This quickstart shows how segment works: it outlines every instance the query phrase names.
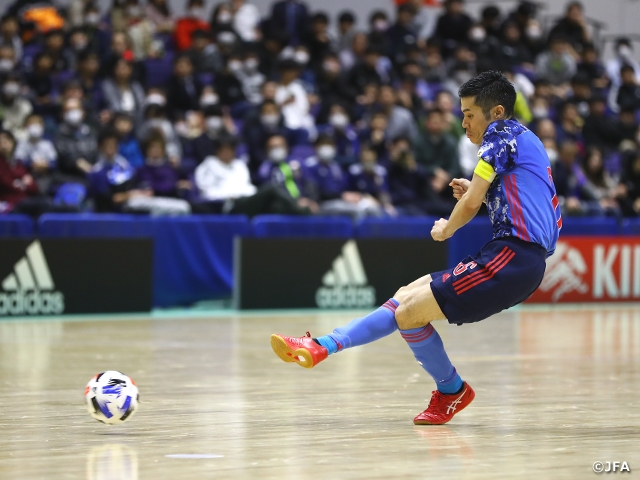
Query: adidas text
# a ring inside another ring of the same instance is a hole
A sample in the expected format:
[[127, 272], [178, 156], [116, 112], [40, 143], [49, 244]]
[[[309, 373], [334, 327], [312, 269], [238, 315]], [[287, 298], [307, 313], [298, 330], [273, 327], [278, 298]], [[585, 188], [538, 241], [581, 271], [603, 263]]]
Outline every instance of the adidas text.
[[64, 312], [64, 297], [61, 292], [19, 291], [11, 293], [0, 292], [0, 315], [22, 315], [27, 314], [31, 315], [44, 314], [60, 314]]
[[316, 293], [316, 303], [321, 308], [364, 308], [373, 306], [375, 303], [375, 289], [370, 286], [361, 287], [349, 286], [337, 286], [333, 287], [320, 287]]

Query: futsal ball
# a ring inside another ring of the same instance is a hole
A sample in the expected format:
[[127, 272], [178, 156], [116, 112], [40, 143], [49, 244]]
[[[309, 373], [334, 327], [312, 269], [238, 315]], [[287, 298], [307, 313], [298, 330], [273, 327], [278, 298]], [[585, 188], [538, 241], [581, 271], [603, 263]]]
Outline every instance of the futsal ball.
[[139, 395], [138, 389], [135, 383], [129, 376], [117, 371], [106, 371], [95, 376], [90, 380], [85, 389], [85, 397], [88, 411], [93, 418], [105, 424], [118, 424], [126, 421], [134, 414], [138, 407]]

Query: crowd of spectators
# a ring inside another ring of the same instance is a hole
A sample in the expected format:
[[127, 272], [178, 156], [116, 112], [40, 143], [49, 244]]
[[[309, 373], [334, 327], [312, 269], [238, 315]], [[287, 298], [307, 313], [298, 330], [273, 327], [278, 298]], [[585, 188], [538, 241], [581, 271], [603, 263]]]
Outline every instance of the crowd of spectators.
[[435, 1], [409, 0], [397, 5], [394, 19], [382, 11], [372, 11], [365, 30], [358, 30], [355, 15], [346, 10], [333, 19], [323, 11], [312, 12], [299, 0], [276, 0], [267, 17], [261, 17], [256, 7], [244, 0], [207, 4], [207, 0], [187, 0], [186, 12], [173, 12], [166, 0], [114, 0], [105, 14], [96, 0], [70, 0], [63, 8], [54, 1], [15, 0], [1, 12], [0, 28], [0, 211], [38, 215], [51, 211], [128, 212], [173, 215], [196, 213], [232, 213], [337, 214], [353, 216], [448, 214], [454, 201], [449, 183], [455, 177], [471, 177], [479, 149], [463, 135], [457, 89], [481, 70], [502, 70], [517, 89], [516, 117], [540, 136], [551, 161], [564, 215], [640, 215], [640, 64], [634, 59], [632, 42], [622, 37], [616, 43], [614, 57], [605, 62], [594, 44], [581, 4], [573, 1], [548, 32], [541, 26], [534, 3], [522, 2], [511, 12], [487, 5], [477, 19], [466, 14], [464, 0]]

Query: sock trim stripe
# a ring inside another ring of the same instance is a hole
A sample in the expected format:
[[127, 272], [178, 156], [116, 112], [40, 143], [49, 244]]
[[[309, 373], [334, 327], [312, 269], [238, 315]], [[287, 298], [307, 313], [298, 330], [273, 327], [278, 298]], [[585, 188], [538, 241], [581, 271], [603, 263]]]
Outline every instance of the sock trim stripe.
[[418, 343], [423, 341], [429, 338], [434, 332], [434, 328], [430, 324], [426, 327], [425, 327], [419, 332], [412, 334], [405, 334], [401, 333], [402, 337], [404, 338], [406, 342], [411, 343]]
[[459, 295], [476, 286], [494, 277], [497, 272], [498, 272], [511, 261], [515, 254], [516, 253], [512, 252], [500, 264], [495, 266], [492, 270], [481, 277], [476, 278], [471, 284], [468, 284], [457, 289], [456, 288], [456, 293]]
[[396, 305], [393, 301], [389, 300], [383, 304], [382, 307], [387, 309], [394, 313], [395, 313], [396, 310], [398, 305]]
[[411, 337], [420, 336], [424, 334], [426, 330], [433, 330], [433, 327], [429, 324], [422, 327], [418, 330], [419, 331], [409, 333], [409, 331], [401, 331], [401, 335], [404, 337]]

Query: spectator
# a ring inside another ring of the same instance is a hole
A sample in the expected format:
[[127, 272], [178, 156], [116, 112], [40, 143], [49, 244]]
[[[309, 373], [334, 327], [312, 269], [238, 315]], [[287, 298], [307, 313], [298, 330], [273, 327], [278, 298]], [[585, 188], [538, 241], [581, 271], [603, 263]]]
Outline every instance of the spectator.
[[198, 109], [200, 96], [202, 92], [202, 86], [199, 80], [193, 75], [193, 65], [188, 55], [183, 54], [177, 56], [174, 61], [173, 74], [170, 79], [166, 89], [168, 93], [167, 100], [167, 109], [171, 116], [174, 120], [183, 116], [186, 111]]
[[328, 124], [323, 132], [331, 136], [334, 142], [336, 149], [336, 161], [341, 165], [350, 165], [357, 161], [360, 149], [359, 145], [358, 136], [355, 130], [350, 124], [350, 119], [344, 106], [338, 103], [334, 103], [330, 108], [328, 118]]
[[390, 162], [388, 170], [389, 188], [393, 205], [401, 215], [425, 215], [424, 205], [426, 201], [426, 194], [428, 190], [428, 184], [427, 177], [422, 169], [417, 163], [411, 149], [411, 145], [409, 139], [404, 137], [398, 137], [392, 142], [390, 150]]
[[583, 6], [580, 2], [572, 1], [567, 6], [565, 16], [557, 22], [550, 32], [550, 37], [562, 36], [567, 39], [569, 43], [576, 52], [581, 52], [585, 46], [589, 44], [591, 40], [584, 14]]
[[[380, 52], [371, 48], [366, 50], [363, 59], [352, 68], [349, 75], [348, 85], [354, 92], [363, 92], [366, 85], [374, 84], [375, 85], [380, 85], [384, 82], [378, 70], [378, 62], [380, 58]], [[357, 34], [354, 38], [354, 43], [358, 41], [359, 36]]]
[[625, 65], [621, 68], [620, 73], [621, 83], [617, 95], [617, 104], [620, 109], [640, 110], [640, 87], [633, 67], [629, 65]]
[[520, 30], [515, 23], [506, 23], [503, 28], [503, 40], [501, 43], [499, 63], [500, 61], [502, 68], [514, 69], [523, 66], [533, 71], [533, 56], [522, 36]]
[[57, 158], [57, 153], [52, 142], [43, 137], [44, 131], [44, 123], [41, 116], [33, 114], [26, 118], [25, 124], [26, 138], [18, 142], [14, 155], [15, 159], [22, 163], [33, 177], [38, 185], [40, 191], [45, 193], [49, 191], [50, 181], [50, 172], [56, 168]]
[[549, 51], [539, 55], [536, 61], [536, 74], [541, 77], [549, 81], [552, 85], [560, 87], [568, 83], [575, 73], [577, 69], [576, 61], [569, 51], [569, 43], [562, 37], [552, 37], [549, 42]]
[[259, 190], [251, 183], [249, 171], [245, 163], [236, 157], [236, 147], [233, 139], [223, 138], [219, 142], [216, 151], [216, 155], [207, 157], [197, 168], [195, 174], [195, 183], [202, 198], [210, 203], [197, 204], [196, 211], [203, 213], [218, 212], [236, 214], [244, 214], [252, 217], [259, 214], [304, 214], [310, 212], [306, 209], [299, 207], [295, 199], [290, 196], [287, 191], [274, 185], [265, 185]]
[[360, 131], [359, 138], [361, 144], [367, 144], [376, 151], [376, 154], [379, 162], [384, 165], [388, 162], [388, 157], [387, 144], [389, 140], [387, 136], [388, 116], [383, 112], [375, 112], [372, 116], [368, 127]]
[[145, 163], [140, 144], [134, 133], [134, 121], [132, 116], [126, 113], [118, 113], [114, 116], [113, 123], [113, 127], [118, 137], [118, 153], [135, 169], [140, 167]]
[[100, 8], [94, 2], [88, 2], [84, 8], [82, 22], [82, 26], [87, 37], [88, 42], [87, 49], [96, 52], [106, 52], [109, 47], [109, 45], [111, 38], [111, 30], [101, 22], [101, 15]]
[[175, 165], [178, 165], [182, 156], [182, 151], [179, 139], [174, 126], [167, 116], [166, 108], [157, 104], [149, 104], [145, 110], [145, 120], [139, 130], [139, 136], [143, 141], [151, 136], [155, 136], [156, 132], [160, 132], [164, 138], [168, 157], [170, 162]]
[[431, 110], [427, 115], [425, 122], [425, 129], [414, 149], [416, 161], [424, 167], [425, 171], [431, 178], [431, 184], [433, 191], [444, 199], [450, 197], [449, 184], [453, 178], [459, 177], [461, 173], [459, 162], [457, 141], [453, 136], [445, 132], [446, 125], [443, 113], [438, 110]]
[[276, 31], [285, 31], [289, 36], [291, 45], [295, 46], [303, 41], [308, 26], [309, 18], [308, 9], [306, 4], [297, 0], [281, 0], [274, 3], [272, 7], [269, 23], [269, 28]]
[[596, 147], [590, 147], [587, 151], [584, 163], [584, 170], [586, 178], [588, 181], [595, 200], [599, 202], [600, 207], [605, 214], [610, 215], [618, 215], [620, 210], [616, 201], [616, 183], [606, 170], [602, 151]]
[[185, 180], [181, 180], [179, 172], [173, 165], [169, 163], [167, 157], [166, 144], [163, 135], [150, 135], [143, 146], [144, 154], [144, 164], [137, 169], [135, 180], [138, 186], [151, 191], [154, 197], [171, 198], [175, 198], [174, 207], [176, 213], [189, 213], [190, 208], [184, 201], [176, 200], [186, 190], [187, 191], [191, 188], [189, 182]]
[[352, 198], [356, 199], [358, 193], [361, 197], [361, 201], [365, 199], [369, 201], [373, 204], [369, 211], [373, 213], [375, 204], [376, 215], [381, 215], [385, 213], [392, 215], [398, 214], [393, 207], [389, 193], [388, 185], [387, 172], [385, 168], [378, 164], [376, 151], [369, 146], [364, 146], [360, 152], [360, 159], [359, 163], [354, 164], [349, 167], [347, 179], [348, 190], [354, 194]]
[[320, 72], [316, 76], [316, 91], [320, 101], [320, 109], [318, 115], [318, 120], [325, 117], [331, 105], [337, 102], [341, 102], [351, 106], [359, 92], [355, 91], [347, 83], [347, 77], [343, 71], [338, 57], [334, 54], [329, 54], [324, 58]]
[[356, 19], [355, 14], [351, 11], [342, 11], [338, 17], [338, 36], [335, 43], [336, 44], [335, 51], [340, 52], [351, 49], [353, 39], [356, 33], [355, 29]]
[[210, 21], [213, 32], [233, 32], [232, 24], [233, 26], [234, 14], [231, 4], [227, 3], [219, 3], [214, 9]]
[[44, 45], [42, 51], [50, 56], [52, 60], [53, 71], [57, 73], [69, 70], [73, 63], [73, 59], [71, 54], [65, 50], [65, 39], [63, 31], [54, 29], [46, 33], [44, 37]]
[[113, 112], [123, 112], [132, 115], [136, 124], [139, 125], [142, 121], [145, 98], [145, 94], [141, 85], [133, 79], [133, 68], [132, 64], [123, 58], [117, 61], [114, 66], [112, 76], [103, 82], [103, 89], [105, 101], [108, 109]]
[[256, 51], [248, 50], [245, 54], [242, 67], [236, 72], [236, 76], [240, 81], [242, 85], [242, 91], [246, 99], [253, 105], [259, 105], [263, 99], [261, 91], [262, 90], [262, 86], [266, 80], [266, 76], [259, 71], [259, 57]]
[[5, 213], [13, 211], [19, 213], [21, 203], [26, 201], [30, 198], [35, 198], [38, 194], [38, 187], [33, 178], [22, 164], [15, 161], [13, 155], [16, 145], [15, 137], [5, 129], [0, 132], [0, 213]]
[[611, 80], [613, 88], [621, 85], [621, 70], [624, 65], [629, 65], [634, 69], [636, 78], [640, 78], [640, 63], [633, 58], [633, 49], [630, 39], [623, 37], [617, 39], [615, 47], [615, 57], [606, 62], [606, 71], [608, 76]]
[[391, 54], [389, 38], [387, 34], [389, 27], [389, 20], [385, 11], [380, 10], [376, 10], [371, 13], [369, 20], [369, 32], [367, 38], [369, 47], [379, 52], [383, 55]]
[[246, 0], [231, 0], [233, 12], [233, 28], [242, 40], [249, 43], [258, 41], [261, 37], [261, 33], [259, 29], [260, 14], [256, 6], [250, 3]]
[[582, 118], [586, 118], [589, 113], [589, 102], [592, 97], [592, 91], [589, 77], [583, 73], [578, 73], [571, 79], [571, 94], [567, 100], [576, 105], [578, 112]]
[[0, 43], [10, 45], [13, 47], [14, 55], [14, 63], [19, 61], [23, 56], [23, 45], [20, 36], [18, 18], [12, 15], [4, 15], [0, 20]]
[[280, 186], [286, 189], [291, 197], [301, 201], [302, 173], [301, 162], [296, 159], [287, 160], [289, 156], [288, 146], [286, 138], [281, 135], [274, 135], [267, 140], [265, 147], [265, 151], [266, 155], [260, 167], [257, 175], [258, 183], [262, 185], [269, 184]]
[[235, 136], [236, 130], [234, 123], [230, 116], [224, 113], [223, 109], [218, 105], [212, 105], [205, 108], [202, 113], [198, 112], [190, 112], [187, 116], [187, 123], [190, 127], [187, 133], [182, 135], [183, 157], [183, 170], [191, 170], [190, 165], [184, 165], [184, 158], [191, 159], [195, 164], [193, 168], [198, 165], [208, 156], [214, 151], [215, 144], [218, 139], [222, 137]]
[[310, 114], [310, 105], [305, 91], [298, 79], [300, 72], [300, 68], [293, 60], [283, 60], [280, 66], [281, 78], [276, 93], [275, 100], [281, 108], [285, 126], [292, 130], [305, 130], [311, 137], [315, 132], [315, 125], [313, 117]]
[[369, 41], [367, 35], [361, 32], [356, 32], [353, 36], [351, 43], [348, 48], [344, 49], [339, 52], [339, 59], [344, 71], [349, 71], [356, 65], [362, 63], [365, 59], [367, 52], [372, 51], [376, 51], [376, 57], [374, 62], [367, 62], [374, 65], [369, 69], [376, 67], [380, 54], [376, 49], [369, 49]]
[[260, 107], [258, 115], [251, 116], [244, 125], [242, 137], [245, 139], [248, 149], [249, 165], [252, 174], [256, 172], [265, 158], [268, 156], [266, 150], [267, 140], [275, 136], [283, 137], [286, 142], [290, 143], [294, 140], [292, 132], [286, 128], [279, 108], [276, 103], [271, 100], [265, 100]]
[[581, 60], [577, 67], [578, 74], [586, 75], [589, 79], [592, 86], [598, 90], [602, 91], [608, 87], [610, 82], [604, 66], [598, 57], [598, 53], [593, 45], [586, 45], [581, 52]]
[[[617, 124], [617, 128], [619, 133], [619, 137], [621, 141], [626, 140], [631, 141], [635, 141], [639, 125], [636, 119], [636, 110], [627, 108], [620, 111], [620, 112]], [[620, 150], [622, 150], [622, 145], [619, 146]]]
[[502, 32], [500, 23], [501, 17], [501, 13], [498, 7], [491, 5], [483, 8], [481, 15], [481, 25], [487, 37], [489, 37], [500, 40], [502, 36]]
[[531, 53], [535, 56], [543, 50], [545, 46], [542, 27], [535, 17], [537, 12], [537, 7], [533, 2], [526, 0], [520, 2], [518, 6], [507, 18], [504, 23], [505, 25], [509, 23], [514, 23], [520, 31], [520, 38], [524, 40]]
[[[473, 173], [478, 163], [478, 156], [479, 146], [473, 144], [465, 135], [460, 137], [458, 140], [458, 151], [459, 161], [462, 177], [469, 179], [473, 178]], [[551, 124], [553, 128], [553, 123], [551, 123]]]
[[84, 183], [86, 175], [90, 172], [96, 161], [96, 136], [94, 131], [85, 121], [85, 112], [80, 101], [76, 99], [67, 99], [63, 105], [62, 114], [63, 122], [60, 126], [54, 142], [58, 155], [58, 164], [60, 172], [60, 183], [70, 181]]
[[11, 131], [14, 136], [22, 127], [27, 117], [33, 110], [29, 101], [21, 95], [20, 78], [13, 74], [10, 74], [5, 77], [0, 94], [0, 117], [2, 129]]
[[145, 8], [145, 17], [149, 19], [155, 26], [157, 32], [162, 33], [172, 33], [175, 25], [175, 20], [171, 13], [167, 0], [149, 0]]
[[413, 21], [416, 15], [416, 9], [412, 3], [404, 3], [397, 8], [397, 15], [395, 24], [388, 29], [386, 33], [389, 39], [390, 57], [397, 63], [405, 59], [404, 54], [407, 47], [411, 45], [415, 45], [417, 41], [417, 36], [415, 32], [412, 28]]
[[209, 23], [204, 20], [205, 7], [204, 0], [189, 0], [187, 6], [187, 15], [177, 20], [174, 33], [173, 32], [176, 49], [180, 52], [188, 49], [191, 47], [193, 35], [196, 31], [208, 31], [210, 27]]
[[441, 9], [441, 0], [432, 1], [416, 0], [411, 0], [411, 3], [416, 12], [411, 25], [412, 30], [416, 33], [419, 43], [423, 44], [433, 36]]
[[90, 103], [93, 110], [101, 111], [105, 106], [105, 102], [102, 82], [98, 75], [100, 67], [99, 55], [95, 52], [88, 50], [78, 55], [78, 69], [77, 73], [79, 82], [82, 88], [84, 96]]
[[467, 41], [470, 28], [473, 24], [471, 17], [464, 12], [464, 4], [463, 0], [446, 0], [444, 3], [445, 12], [439, 17], [434, 35], [441, 40], [445, 49], [445, 55], [452, 53], [457, 46]]
[[589, 105], [590, 107], [590, 114], [585, 120], [582, 133], [584, 138], [584, 141], [587, 146], [597, 146], [608, 152], [609, 151], [616, 148], [621, 140], [617, 122], [606, 113], [606, 105], [604, 99], [597, 97], [593, 97]]
[[245, 97], [243, 91], [243, 86], [238, 77], [241, 73], [243, 66], [242, 58], [238, 53], [228, 56], [227, 62], [222, 71], [216, 75], [213, 84], [215, 91], [220, 95], [220, 104], [236, 109], [240, 106], [242, 110], [236, 115], [240, 118], [246, 110], [247, 106]]
[[309, 67], [317, 72], [320, 68], [324, 57], [333, 51], [331, 36], [328, 29], [329, 23], [329, 18], [327, 14], [323, 12], [317, 12], [311, 18], [311, 26], [308, 37], [305, 42], [308, 47], [308, 53], [310, 60]]
[[144, 66], [134, 53], [132, 41], [130, 37], [125, 33], [120, 31], [115, 31], [112, 36], [110, 50], [101, 63], [101, 77], [107, 77], [112, 74], [115, 63], [122, 58], [133, 63], [133, 78], [143, 84], [145, 83], [145, 73]]
[[585, 215], [589, 214], [596, 215], [603, 213], [597, 200], [595, 192], [584, 173], [578, 162], [578, 145], [571, 140], [566, 140], [560, 144], [559, 153], [559, 158], [554, 167], [553, 176], [556, 189], [563, 213], [570, 215]]
[[394, 90], [391, 86], [381, 86], [378, 98], [378, 104], [383, 112], [388, 116], [388, 124], [386, 134], [387, 138], [392, 140], [398, 137], [405, 137], [410, 138], [412, 142], [417, 140], [418, 133], [416, 124], [410, 111], [396, 104], [396, 94]]
[[222, 70], [223, 66], [223, 60], [217, 48], [211, 41], [211, 32], [203, 30], [195, 30], [192, 35], [191, 46], [187, 52], [193, 66], [196, 74], [205, 73], [213, 74]]
[[[565, 102], [560, 109], [559, 118], [559, 122], [557, 132], [557, 136], [558, 142], [563, 142], [566, 140], [572, 140], [582, 147], [583, 143], [583, 126], [585, 125], [585, 121], [579, 115], [576, 105], [569, 102]], [[594, 102], [592, 101], [590, 105]]]
[[625, 155], [623, 171], [621, 176], [620, 183], [617, 188], [617, 199], [622, 211], [625, 216], [632, 217], [640, 215], [640, 150], [630, 152]]
[[10, 73], [16, 73], [21, 70], [20, 65], [15, 58], [15, 52], [14, 47], [10, 44], [0, 44], [0, 81], [4, 80], [5, 76]]
[[450, 92], [444, 90], [437, 93], [433, 106], [442, 113], [445, 124], [445, 132], [450, 134], [457, 139], [465, 135], [465, 131], [462, 125], [461, 119], [454, 115], [454, 111], [459, 112], [459, 103]]

